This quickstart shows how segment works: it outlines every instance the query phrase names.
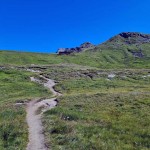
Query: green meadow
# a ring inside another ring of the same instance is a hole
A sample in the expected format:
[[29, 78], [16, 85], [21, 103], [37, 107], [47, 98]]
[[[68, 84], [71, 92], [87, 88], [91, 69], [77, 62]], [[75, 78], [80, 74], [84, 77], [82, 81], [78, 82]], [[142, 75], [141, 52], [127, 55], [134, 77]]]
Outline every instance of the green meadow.
[[[47, 145], [55, 150], [68, 150], [72, 149], [77, 150], [146, 150], [150, 149], [150, 93], [150, 63], [148, 46], [144, 44], [145, 48], [145, 58], [133, 58], [130, 53], [125, 48], [119, 51], [112, 49], [110, 51], [109, 47], [104, 51], [102, 46], [92, 51], [88, 50], [82, 53], [80, 53], [62, 56], [53, 54], [43, 54], [25, 53], [6, 51], [0, 51], [0, 135], [0, 150], [25, 150], [28, 142], [28, 127], [26, 121], [26, 112], [25, 110], [27, 102], [34, 99], [49, 98], [53, 95], [49, 90], [38, 84], [30, 81], [31, 76], [39, 77], [41, 75], [56, 81], [55, 90], [63, 94], [63, 95], [57, 98], [59, 102], [57, 107], [44, 113], [42, 121], [43, 121], [44, 131]], [[32, 73], [25, 70], [27, 69], [32, 69], [42, 71], [37, 73]]]
[[[21, 150], [25, 149], [28, 142], [28, 129], [26, 121], [25, 103], [33, 99], [38, 99], [44, 97], [50, 97], [51, 93], [41, 85], [36, 84], [30, 81], [30, 76], [34, 75], [25, 71], [7, 68], [7, 69], [0, 70], [0, 149], [3, 150]], [[23, 103], [23, 105], [17, 106], [17, 103]]]
[[96, 47], [96, 48], [89, 50], [85, 50], [84, 52], [80, 53], [74, 53], [68, 56], [68, 55], [45, 54], [39, 53], [28, 53], [22, 52], [4, 51], [0, 51], [0, 65], [3, 65], [8, 66], [13, 65], [17, 66], [19, 65], [23, 66], [34, 65], [45, 65], [66, 64], [73, 64], [85, 66], [98, 68], [103, 69], [128, 69], [132, 68], [133, 69], [137, 69], [150, 68], [150, 59], [149, 44], [144, 44], [141, 46], [144, 50], [143, 51], [144, 56], [143, 58], [133, 57], [130, 51], [135, 50], [133, 46], [126, 46], [116, 49], [112, 46], [114, 45], [109, 44], [109, 46], [105, 45], [105, 46], [101, 45]]
[[[149, 140], [150, 136], [150, 128], [149, 124], [150, 120], [149, 116], [150, 114], [150, 83], [149, 70], [89, 70], [69, 69], [67, 66], [66, 71], [64, 68], [58, 67], [56, 73], [56, 68], [50, 67], [52, 68], [45, 69], [45, 75], [48, 77], [55, 77], [55, 79], [59, 79], [55, 89], [60, 92], [63, 93], [63, 97], [58, 98], [59, 102], [58, 107], [46, 112], [43, 121], [44, 126], [45, 124], [45, 134], [47, 139], [47, 143], [52, 146], [52, 149], [76, 149], [83, 150], [87, 149], [96, 150], [102, 149], [103, 150], [133, 150], [131, 149], [140, 150], [147, 150], [150, 148], [150, 144]], [[108, 77], [113, 72], [115, 75], [115, 77], [109, 80]]]

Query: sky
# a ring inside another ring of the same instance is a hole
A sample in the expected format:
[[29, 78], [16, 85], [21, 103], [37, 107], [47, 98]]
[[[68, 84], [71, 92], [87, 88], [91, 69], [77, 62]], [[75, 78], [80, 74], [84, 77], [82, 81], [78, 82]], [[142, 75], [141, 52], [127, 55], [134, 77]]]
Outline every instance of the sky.
[[88, 41], [94, 44], [99, 44], [107, 40], [111, 37], [121, 32], [135, 32], [150, 33], [150, 0], [0, 0], [0, 50], [14, 50], [34, 52], [51, 53], [56, 52], [58, 48], [66, 48], [78, 46], [83, 43]]

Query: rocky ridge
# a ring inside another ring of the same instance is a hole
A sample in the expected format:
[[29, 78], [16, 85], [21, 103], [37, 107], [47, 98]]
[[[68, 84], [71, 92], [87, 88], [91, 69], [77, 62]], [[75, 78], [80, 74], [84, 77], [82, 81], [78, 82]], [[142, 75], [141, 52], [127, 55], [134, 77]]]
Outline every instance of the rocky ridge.
[[76, 52], [77, 53], [89, 48], [93, 48], [95, 46], [93, 44], [89, 42], [86, 42], [82, 44], [78, 47], [72, 48], [60, 48], [57, 50], [57, 54], [61, 55], [66, 54], [70, 54]]
[[128, 50], [134, 55], [132, 56], [138, 57], [142, 57], [144, 56], [140, 47], [142, 44], [149, 43], [150, 45], [150, 34], [145, 34], [137, 32], [123, 32], [111, 38], [105, 42], [101, 44], [97, 45], [94, 45], [89, 42], [86, 42], [82, 44], [78, 47], [72, 48], [59, 48], [57, 52], [57, 54], [62, 55], [68, 55], [72, 53], [77, 53], [81, 52], [85, 50], [89, 50], [100, 49], [102, 48], [103, 49], [121, 49], [125, 46], [133, 46], [135, 47], [134, 50]]
[[137, 32], [123, 32], [111, 38], [107, 41], [105, 42], [123, 42], [125, 44], [129, 44], [129, 45], [133, 44], [137, 44], [150, 43], [150, 34], [145, 34]]

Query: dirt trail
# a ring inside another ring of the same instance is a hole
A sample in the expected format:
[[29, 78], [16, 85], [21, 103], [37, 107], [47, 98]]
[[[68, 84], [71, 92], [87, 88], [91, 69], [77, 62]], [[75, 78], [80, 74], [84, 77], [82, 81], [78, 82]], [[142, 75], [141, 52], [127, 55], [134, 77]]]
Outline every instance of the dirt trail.
[[[46, 77], [40, 76], [41, 77], [47, 81], [46, 83], [42, 83], [45, 87], [49, 88], [49, 89], [53, 94], [53, 95], [55, 98], [40, 100], [42, 101], [34, 100], [32, 101], [27, 104], [27, 110], [26, 108], [27, 113], [27, 117], [26, 117], [29, 129], [29, 142], [27, 147], [26, 150], [48, 150], [48, 149], [45, 144], [45, 141], [43, 131], [42, 121], [41, 121], [42, 113], [46, 111], [53, 108], [57, 105], [57, 102], [56, 97], [61, 95], [60, 93], [56, 92], [53, 88], [55, 84], [55, 82], [53, 80], [45, 78]], [[31, 81], [36, 82], [40, 84], [41, 84], [41, 81], [38, 79], [33, 78], [35, 77], [31, 77]], [[39, 108], [42, 108], [42, 112], [41, 114], [38, 114], [37, 112]]]

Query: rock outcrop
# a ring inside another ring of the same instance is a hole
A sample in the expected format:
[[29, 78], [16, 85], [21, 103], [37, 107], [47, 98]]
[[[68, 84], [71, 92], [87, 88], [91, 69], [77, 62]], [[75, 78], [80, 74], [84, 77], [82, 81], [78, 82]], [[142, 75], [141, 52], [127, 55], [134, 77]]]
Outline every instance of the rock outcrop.
[[123, 32], [113, 37], [109, 40], [107, 41], [110, 42], [121, 42], [125, 44], [131, 44], [129, 45], [133, 44], [137, 44], [150, 43], [150, 34], [144, 34], [136, 32]]
[[81, 43], [80, 48], [90, 48], [95, 46], [93, 44], [89, 42], [86, 42], [82, 44]]
[[134, 37], [135, 38], [139, 38], [150, 39], [150, 35], [148, 34], [144, 34], [136, 32], [123, 32], [119, 34], [121, 36], [125, 38]]
[[94, 47], [94, 45], [89, 42], [86, 42], [82, 44], [78, 47], [72, 48], [59, 48], [57, 52], [57, 54], [62, 55], [68, 55], [75, 52], [76, 53], [80, 52], [86, 49]]
[[135, 32], [124, 32], [118, 35], [120, 35], [120, 36], [126, 39], [128, 39], [130, 44], [137, 44], [150, 43], [150, 35], [146, 34], [139, 33]]

